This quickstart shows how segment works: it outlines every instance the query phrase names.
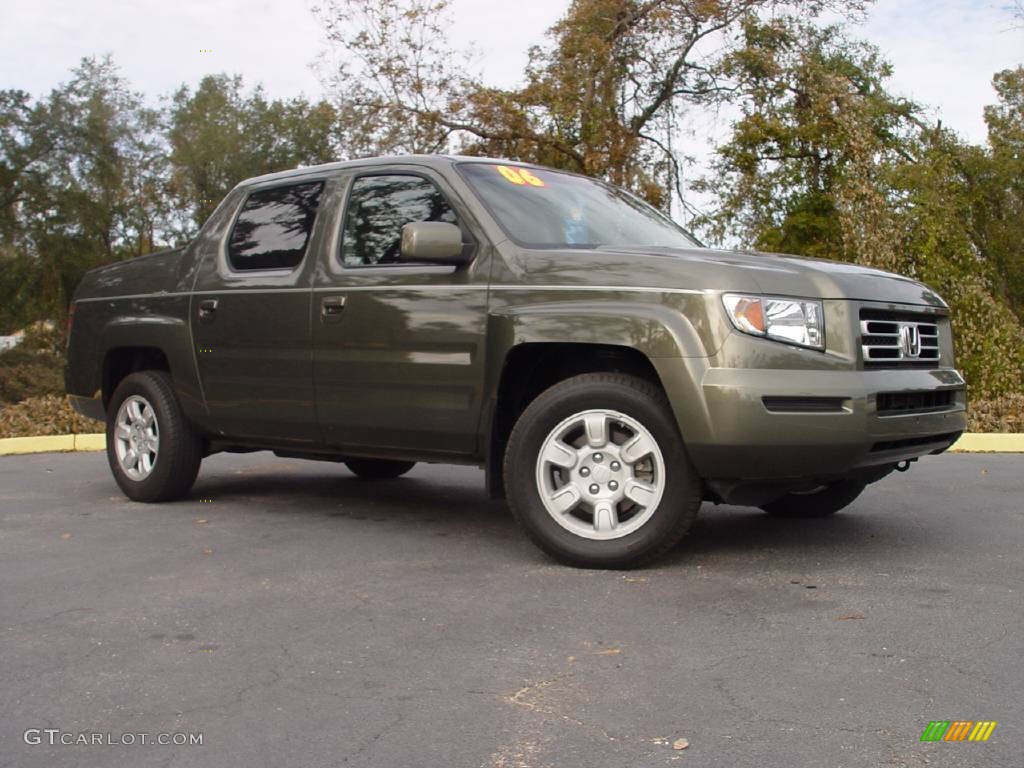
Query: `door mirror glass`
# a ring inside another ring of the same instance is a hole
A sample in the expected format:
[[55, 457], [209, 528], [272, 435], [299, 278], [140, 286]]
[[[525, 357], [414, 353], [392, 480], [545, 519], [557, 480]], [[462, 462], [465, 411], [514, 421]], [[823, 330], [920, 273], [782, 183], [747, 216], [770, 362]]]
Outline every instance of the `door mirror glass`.
[[405, 224], [402, 231], [400, 254], [400, 262], [461, 264], [466, 262], [461, 231], [457, 225], [441, 222], [416, 222]]

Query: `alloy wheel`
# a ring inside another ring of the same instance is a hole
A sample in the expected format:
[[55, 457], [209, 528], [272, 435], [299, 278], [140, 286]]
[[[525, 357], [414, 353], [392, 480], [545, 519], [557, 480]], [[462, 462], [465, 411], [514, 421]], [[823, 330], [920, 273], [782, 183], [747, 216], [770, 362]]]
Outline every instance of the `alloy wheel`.
[[536, 478], [539, 495], [546, 510], [557, 523], [576, 535], [593, 540], [617, 539], [633, 533], [646, 523], [658, 508], [665, 486], [665, 463], [660, 449], [651, 432], [635, 419], [614, 411], [598, 409], [580, 412], [564, 420], [551, 431], [542, 443], [537, 459]]
[[147, 399], [138, 395], [130, 395], [121, 405], [117, 414], [114, 430], [115, 451], [120, 467], [128, 478], [134, 481], [141, 481], [147, 478], [153, 471], [157, 461], [160, 445], [159, 427], [154, 409]]

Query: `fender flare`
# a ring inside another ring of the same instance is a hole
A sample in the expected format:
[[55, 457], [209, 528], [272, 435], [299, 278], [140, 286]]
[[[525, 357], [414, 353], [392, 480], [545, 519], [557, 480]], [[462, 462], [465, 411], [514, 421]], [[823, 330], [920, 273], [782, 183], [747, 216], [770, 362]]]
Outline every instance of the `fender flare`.
[[102, 329], [98, 345], [98, 359], [102, 362], [99, 376], [98, 387], [103, 385], [103, 369], [111, 352], [121, 348], [151, 348], [161, 350], [168, 362], [175, 391], [187, 416], [200, 417], [206, 413], [205, 402], [198, 377], [190, 327], [186, 319], [171, 315], [146, 313], [123, 313], [109, 321]]
[[489, 491], [493, 495], [500, 495], [500, 457], [504, 440], [495, 434], [499, 395], [506, 361], [513, 350], [526, 344], [568, 344], [623, 347], [641, 353], [652, 365], [668, 395], [676, 419], [681, 427], [689, 415], [685, 410], [702, 401], [699, 395], [701, 377], [711, 354], [697, 328], [679, 309], [649, 302], [605, 301], [600, 303], [568, 301], [505, 307], [491, 312], [488, 321], [487, 346], [487, 400], [482, 424], [487, 447], [486, 465]]

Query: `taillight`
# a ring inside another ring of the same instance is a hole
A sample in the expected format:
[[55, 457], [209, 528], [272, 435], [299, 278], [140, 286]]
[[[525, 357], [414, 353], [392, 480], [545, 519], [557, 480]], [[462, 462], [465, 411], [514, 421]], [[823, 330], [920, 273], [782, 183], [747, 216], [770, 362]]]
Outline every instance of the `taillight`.
[[69, 344], [74, 321], [76, 302], [72, 301], [69, 306], [67, 316], [67, 341]]

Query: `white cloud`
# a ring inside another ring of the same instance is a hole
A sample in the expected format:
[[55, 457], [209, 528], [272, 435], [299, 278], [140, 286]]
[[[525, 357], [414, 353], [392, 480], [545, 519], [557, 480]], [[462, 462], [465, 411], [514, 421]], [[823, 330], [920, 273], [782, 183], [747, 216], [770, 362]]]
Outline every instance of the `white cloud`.
[[986, 134], [982, 109], [996, 100], [991, 85], [992, 74], [1024, 62], [1024, 30], [1013, 28], [1012, 19], [1005, 7], [1009, 0], [998, 3], [985, 0], [880, 0], [859, 32], [879, 46], [894, 68], [892, 89], [929, 107], [932, 114], [973, 142], [984, 142]]
[[278, 2], [243, 0], [177, 0], [134, 0], [130, 2], [82, 2], [78, 0], [5, 0], [4, 23], [0, 31], [0, 87], [18, 87], [40, 96], [68, 76], [68, 72], [83, 57], [111, 53], [135, 88], [152, 96], [167, 93], [183, 82], [196, 83], [205, 73], [225, 71], [242, 73], [251, 84], [261, 80], [275, 95], [317, 94], [321, 88], [308, 68], [322, 44], [319, 27], [301, 0]]
[[[262, 82], [274, 96], [319, 95], [322, 87], [310, 66], [326, 46], [321, 28], [311, 12], [309, 0], [140, 0], [128, 1], [36, 0], [4, 0], [3, 23], [0, 27], [0, 88], [20, 88], [40, 96], [65, 79], [81, 58], [111, 53], [135, 88], [153, 96], [169, 92], [183, 82], [193, 84], [209, 72], [241, 73], [249, 83]], [[475, 41], [481, 54], [480, 65], [489, 79], [503, 85], [514, 85], [526, 62], [526, 51], [562, 13], [565, 3], [542, 0], [521, 0], [513, 4], [458, 0], [455, 4], [455, 22], [450, 39], [459, 49]]]

